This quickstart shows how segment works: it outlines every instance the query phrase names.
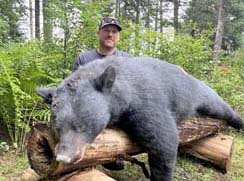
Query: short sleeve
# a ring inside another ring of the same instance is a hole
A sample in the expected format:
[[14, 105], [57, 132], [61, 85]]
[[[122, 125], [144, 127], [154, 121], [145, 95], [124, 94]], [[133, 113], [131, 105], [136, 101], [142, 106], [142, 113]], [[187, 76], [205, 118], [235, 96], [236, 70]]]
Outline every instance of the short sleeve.
[[81, 66], [85, 64], [85, 59], [83, 54], [80, 54], [76, 59], [74, 64], [73, 65], [73, 72], [77, 70], [79, 66]]

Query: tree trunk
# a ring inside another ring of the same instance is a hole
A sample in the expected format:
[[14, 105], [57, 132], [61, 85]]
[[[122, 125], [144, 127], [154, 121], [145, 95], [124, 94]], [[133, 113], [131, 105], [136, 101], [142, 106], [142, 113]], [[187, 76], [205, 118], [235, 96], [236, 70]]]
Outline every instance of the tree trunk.
[[121, 2], [122, 1], [118, 0], [118, 17], [122, 16], [121, 15]]
[[218, 10], [218, 14], [217, 27], [215, 39], [214, 50], [213, 59], [215, 64], [218, 64], [220, 60], [221, 52], [222, 41], [223, 37], [224, 25], [224, 2], [223, 0], [219, 0]]
[[35, 38], [40, 39], [40, 2], [39, 0], [35, 0]]
[[159, 10], [160, 14], [160, 22], [159, 20], [160, 24], [160, 31], [162, 34], [163, 30], [163, 0], [160, 0], [160, 7], [159, 5], [160, 11]]
[[178, 16], [179, 12], [179, 0], [174, 0], [174, 24], [175, 32], [177, 35], [179, 27], [178, 17], [179, 15]]
[[150, 27], [150, 13], [151, 9], [150, 0], [147, 0], [147, 13], [145, 27], [149, 29]]
[[[68, 42], [70, 37], [70, 33], [69, 20], [67, 10], [67, 1], [65, 0], [61, 3], [63, 3], [64, 11], [64, 28], [63, 26], [64, 33], [63, 48], [63, 52], [64, 56], [63, 61], [62, 69], [65, 70], [67, 69], [68, 62], [67, 58], [67, 54]], [[63, 72], [63, 78], [65, 78], [67, 76], [64, 70]]]
[[135, 3], [136, 7], [135, 6], [136, 9], [136, 24], [139, 24], [140, 10], [140, 0], [136, 0], [136, 5]]
[[116, 2], [115, 7], [116, 5], [115, 10], [115, 17], [120, 17], [120, 0], [116, 0]]
[[[82, 161], [76, 164], [70, 164], [66, 165], [55, 161], [55, 142], [51, 135], [50, 128], [43, 124], [38, 124], [33, 127], [29, 138], [27, 150], [30, 166], [40, 175], [58, 175], [94, 165], [102, 164], [112, 162], [121, 157], [121, 155], [134, 155], [144, 152], [136, 144], [131, 142], [128, 137], [123, 131], [111, 129], [104, 130], [86, 150], [85, 154]], [[191, 120], [186, 121], [178, 125], [180, 145], [183, 149], [182, 150], [189, 153], [201, 158], [203, 157], [207, 160], [211, 160], [215, 164], [226, 171], [229, 167], [231, 158], [231, 153], [233, 143], [231, 139], [228, 139], [228, 144], [222, 144], [221, 139], [217, 138], [215, 139], [207, 138], [203, 141], [197, 142], [192, 142], [216, 133], [225, 128], [225, 126], [222, 122], [211, 119], [196, 118]], [[212, 155], [213, 150], [218, 157], [216, 158]], [[214, 150], [211, 145], [216, 145]], [[199, 148], [204, 151], [198, 152]], [[196, 153], [200, 155], [199, 157]]]
[[49, 5], [50, 2], [48, 0], [44, 0], [42, 1], [43, 3], [43, 27], [44, 37], [44, 41], [49, 42], [52, 40], [52, 26], [51, 15], [49, 11], [50, 11], [49, 8], [50, 8]]
[[8, 22], [9, 24], [9, 35], [13, 41], [15, 39], [19, 36], [18, 27], [18, 16], [19, 15], [15, 14], [15, 11], [17, 4], [16, 2], [9, 2], [11, 3], [11, 7], [12, 7], [10, 11], [11, 11], [8, 16], [9, 20]]
[[119, 0], [116, 0], [115, 3], [115, 17], [118, 17], [118, 12]]
[[30, 39], [34, 38], [33, 37], [33, 13], [32, 0], [29, 0], [29, 11], [30, 15], [29, 19], [30, 23]]
[[155, 21], [155, 25], [154, 30], [157, 31], [158, 27], [158, 14], [159, 6], [157, 1], [156, 3], [156, 10]]
[[122, 16], [124, 16], [124, 18], [128, 18], [127, 13], [128, 2], [126, 1], [124, 1], [123, 14]]

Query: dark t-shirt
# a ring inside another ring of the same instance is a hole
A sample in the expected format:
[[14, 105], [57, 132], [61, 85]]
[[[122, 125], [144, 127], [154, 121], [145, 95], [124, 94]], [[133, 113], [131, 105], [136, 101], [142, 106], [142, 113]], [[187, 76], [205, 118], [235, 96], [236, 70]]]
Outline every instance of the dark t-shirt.
[[[99, 54], [96, 49], [94, 49], [89, 51], [88, 51], [84, 53], [81, 53], [77, 58], [73, 66], [73, 72], [77, 70], [79, 66], [85, 65], [86, 64], [94, 60], [99, 59], [106, 57], [106, 56]], [[131, 57], [128, 53], [117, 50], [113, 53], [113, 56], [130, 57]]]

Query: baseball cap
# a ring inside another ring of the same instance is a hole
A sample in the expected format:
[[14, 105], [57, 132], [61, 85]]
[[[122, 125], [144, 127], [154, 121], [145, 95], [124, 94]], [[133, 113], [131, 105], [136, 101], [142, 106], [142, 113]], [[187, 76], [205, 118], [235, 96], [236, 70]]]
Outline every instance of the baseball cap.
[[122, 27], [120, 25], [119, 19], [118, 21], [116, 18], [109, 17], [105, 17], [107, 18], [102, 19], [99, 26], [99, 30], [108, 25], [115, 25], [118, 29], [120, 32], [122, 29]]

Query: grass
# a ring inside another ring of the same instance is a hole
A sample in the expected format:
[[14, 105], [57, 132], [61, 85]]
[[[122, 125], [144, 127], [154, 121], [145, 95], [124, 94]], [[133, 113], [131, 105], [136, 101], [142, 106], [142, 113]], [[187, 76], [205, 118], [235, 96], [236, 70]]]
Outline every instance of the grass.
[[[175, 181], [237, 181], [243, 181], [244, 179], [244, 132], [238, 132], [234, 130], [230, 129], [224, 133], [234, 137], [235, 142], [234, 147], [233, 157], [232, 159], [233, 163], [229, 172], [225, 174], [216, 168], [211, 165], [212, 164], [197, 159], [186, 155], [180, 155], [177, 161], [175, 173]], [[27, 156], [19, 155], [14, 152], [8, 152], [0, 155], [0, 181], [16, 180], [20, 180], [20, 176], [23, 172], [28, 166]], [[145, 181], [147, 180], [138, 166], [127, 163], [126, 168], [122, 171], [107, 171], [105, 172], [115, 179], [121, 181]], [[146, 161], [146, 155], [144, 154], [137, 157], [140, 159]]]
[[8, 152], [6, 153], [0, 154], [0, 181], [15, 180], [20, 180], [20, 177], [23, 172], [27, 167], [28, 169], [28, 163], [27, 156], [25, 155], [21, 155], [17, 154], [14, 152]]
[[[175, 172], [174, 180], [177, 181], [235, 181], [243, 181], [244, 179], [244, 132], [238, 132], [234, 130], [230, 129], [224, 133], [234, 137], [234, 149], [231, 168], [229, 172], [225, 174], [215, 167], [209, 163], [200, 160], [190, 156], [182, 155], [178, 156]], [[139, 167], [128, 163], [126, 169], [122, 171], [116, 171], [111, 172], [111, 176], [116, 179], [122, 181], [136, 181], [134, 180], [142, 181], [146, 181], [146, 180]], [[146, 160], [146, 156], [142, 155], [139, 159]]]

